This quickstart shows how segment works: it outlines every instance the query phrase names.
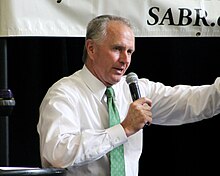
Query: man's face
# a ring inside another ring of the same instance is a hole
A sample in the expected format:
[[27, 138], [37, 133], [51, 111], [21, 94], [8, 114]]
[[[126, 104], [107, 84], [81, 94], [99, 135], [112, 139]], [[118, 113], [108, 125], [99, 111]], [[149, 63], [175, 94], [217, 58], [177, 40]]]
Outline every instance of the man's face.
[[135, 49], [135, 42], [134, 35], [131, 29], [125, 25], [115, 21], [113, 21], [108, 24], [107, 36], [104, 39], [104, 40], [98, 43], [96, 42], [93, 43], [93, 54], [89, 56], [92, 60], [92, 65], [90, 65], [90, 69], [95, 76], [100, 80], [107, 86], [113, 85], [114, 84], [120, 81], [121, 77], [123, 76], [130, 64], [131, 60], [131, 56]]

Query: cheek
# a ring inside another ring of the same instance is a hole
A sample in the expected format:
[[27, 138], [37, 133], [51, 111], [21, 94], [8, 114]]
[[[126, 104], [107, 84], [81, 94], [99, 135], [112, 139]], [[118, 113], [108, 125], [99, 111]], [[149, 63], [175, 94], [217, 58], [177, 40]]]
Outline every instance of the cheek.
[[103, 68], [103, 67], [107, 69], [109, 68], [107, 67], [112, 67], [113, 64], [119, 59], [120, 55], [120, 53], [116, 52], [112, 52], [108, 50], [102, 49], [100, 49], [99, 52], [96, 53], [96, 59], [95, 57], [96, 62], [95, 60], [96, 64], [97, 64]]
[[120, 53], [118, 52], [112, 52], [108, 53], [108, 54], [107, 58], [108, 56], [108, 60], [110, 63], [114, 63], [118, 61], [119, 59], [120, 61]]

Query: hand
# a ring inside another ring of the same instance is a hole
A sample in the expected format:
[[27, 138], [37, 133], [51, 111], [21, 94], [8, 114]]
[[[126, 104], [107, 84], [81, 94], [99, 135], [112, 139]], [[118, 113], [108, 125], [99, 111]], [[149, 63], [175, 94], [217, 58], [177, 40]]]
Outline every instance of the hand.
[[128, 112], [126, 117], [122, 123], [121, 124], [123, 127], [128, 137], [141, 129], [146, 125], [144, 124], [151, 124], [152, 120], [152, 114], [151, 109], [152, 101], [149, 99], [145, 97], [142, 97], [130, 104]]

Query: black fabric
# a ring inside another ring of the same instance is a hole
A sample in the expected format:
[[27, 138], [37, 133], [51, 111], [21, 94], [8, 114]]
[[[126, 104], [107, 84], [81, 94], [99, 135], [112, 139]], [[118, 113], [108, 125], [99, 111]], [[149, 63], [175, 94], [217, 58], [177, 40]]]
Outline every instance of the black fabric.
[[[39, 145], [39, 140], [36, 127], [38, 120], [39, 111], [38, 113], [39, 106], [48, 88], [56, 81], [62, 77], [71, 74], [83, 66], [81, 57], [83, 50], [84, 38], [42, 37], [9, 37], [7, 40], [8, 62], [8, 86], [13, 92], [16, 103], [15, 107], [10, 118], [9, 131], [10, 129], [10, 166], [40, 166]], [[140, 175], [159, 175], [192, 176], [216, 172], [217, 176], [219, 171], [217, 164], [219, 160], [219, 114], [217, 117], [196, 123], [173, 127], [167, 127], [152, 125], [144, 129], [144, 148], [140, 163]], [[149, 38], [136, 38], [136, 50], [133, 56], [131, 65], [128, 72], [133, 71], [140, 77], [146, 77], [154, 81], [159, 81], [167, 85], [186, 84], [194, 85], [211, 84], [220, 73], [220, 63], [219, 54], [220, 38], [216, 37], [210, 38]]]

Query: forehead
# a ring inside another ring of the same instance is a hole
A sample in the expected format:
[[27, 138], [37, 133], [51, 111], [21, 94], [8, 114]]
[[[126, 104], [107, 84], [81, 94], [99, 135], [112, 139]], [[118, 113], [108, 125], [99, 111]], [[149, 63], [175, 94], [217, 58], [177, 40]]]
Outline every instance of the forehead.
[[123, 23], [119, 21], [111, 21], [107, 26], [107, 34], [106, 39], [114, 43], [119, 44], [127, 45], [131, 48], [134, 49], [134, 45], [135, 39], [134, 34], [131, 28]]

